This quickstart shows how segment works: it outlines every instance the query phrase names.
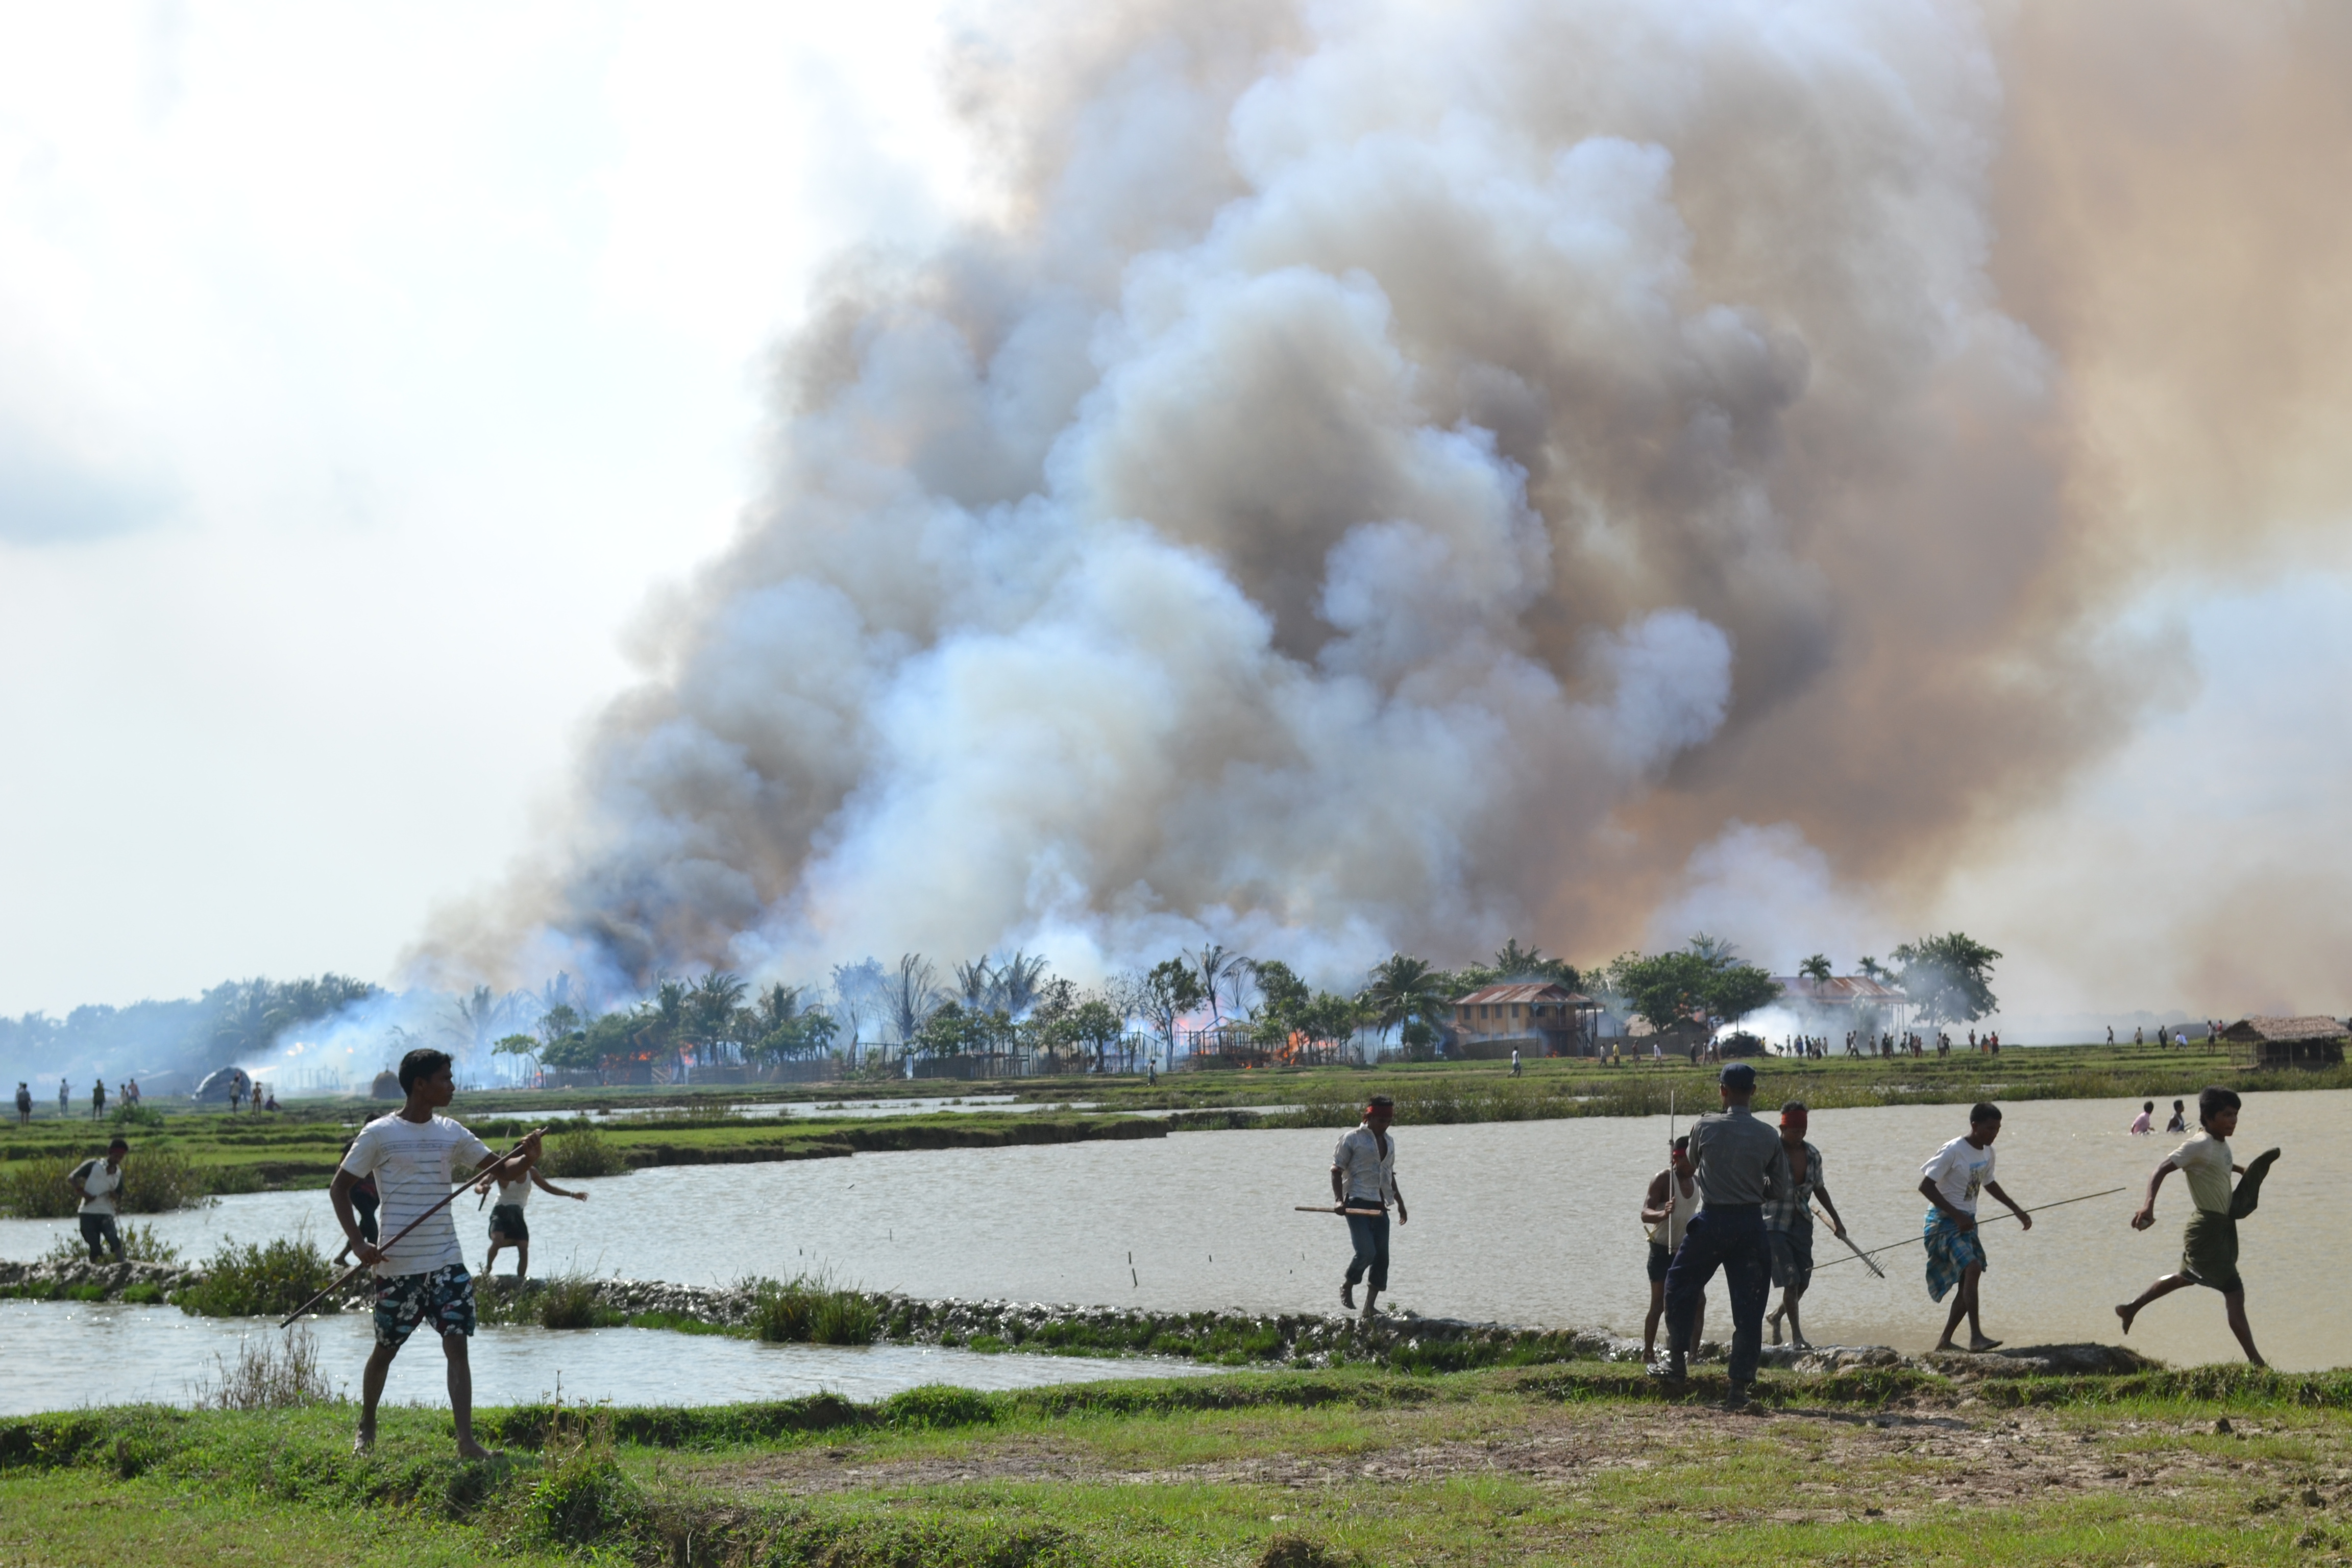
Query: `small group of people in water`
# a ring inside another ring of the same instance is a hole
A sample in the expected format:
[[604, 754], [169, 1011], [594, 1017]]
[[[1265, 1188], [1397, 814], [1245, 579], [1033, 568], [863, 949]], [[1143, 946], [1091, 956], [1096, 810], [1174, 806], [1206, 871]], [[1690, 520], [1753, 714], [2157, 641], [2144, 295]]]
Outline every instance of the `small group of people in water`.
[[[1806, 1349], [1801, 1310], [1812, 1279], [1815, 1205], [1835, 1237], [1848, 1235], [1827, 1186], [1822, 1150], [1809, 1139], [1809, 1109], [1798, 1100], [1782, 1104], [1777, 1128], [1753, 1113], [1758, 1072], [1748, 1062], [1732, 1062], [1718, 1073], [1719, 1111], [1696, 1119], [1688, 1134], [1672, 1139], [1666, 1165], [1648, 1184], [1639, 1214], [1649, 1238], [1650, 1306], [1643, 1331], [1644, 1358], [1655, 1376], [1678, 1388], [1700, 1338], [1706, 1287], [1719, 1271], [1726, 1278], [1733, 1322], [1726, 1408], [1750, 1408], [1765, 1326]], [[2236, 1092], [2216, 1086], [2199, 1095], [2200, 1131], [2166, 1156], [2151, 1175], [2130, 1225], [2142, 1231], [2155, 1223], [2158, 1192], [2172, 1171], [2185, 1173], [2191, 1202], [2180, 1267], [2115, 1310], [2126, 1334], [2149, 1302], [2194, 1284], [2221, 1294], [2227, 1321], [2251, 1363], [2263, 1365], [2246, 1317], [2236, 1223], [2255, 1210], [2263, 1180], [2281, 1152], [2272, 1148], [2244, 1166], [2234, 1163], [2228, 1141], [2236, 1134], [2242, 1102]], [[1989, 1195], [2031, 1231], [2032, 1216], [1997, 1181], [1995, 1147], [2005, 1120], [1999, 1105], [1980, 1101], [1969, 1110], [1967, 1131], [1942, 1143], [1921, 1166], [1925, 1287], [1932, 1302], [1952, 1299], [1937, 1351], [1960, 1351], [1956, 1336], [1965, 1322], [1968, 1352], [1988, 1352], [2001, 1345], [1982, 1326], [1981, 1280], [1989, 1263], [1979, 1218], [1979, 1202]], [[1330, 1173], [1334, 1208], [1348, 1219], [1353, 1250], [1339, 1293], [1369, 1323], [1390, 1280], [1389, 1205], [1402, 1226], [1408, 1216], [1396, 1177], [1392, 1099], [1376, 1094], [1334, 1151]], [[2184, 1102], [2176, 1100], [2170, 1131], [2186, 1132]], [[2146, 1133], [2155, 1107], [2150, 1101], [2131, 1131]], [[1773, 1287], [1782, 1293], [1768, 1315]]]

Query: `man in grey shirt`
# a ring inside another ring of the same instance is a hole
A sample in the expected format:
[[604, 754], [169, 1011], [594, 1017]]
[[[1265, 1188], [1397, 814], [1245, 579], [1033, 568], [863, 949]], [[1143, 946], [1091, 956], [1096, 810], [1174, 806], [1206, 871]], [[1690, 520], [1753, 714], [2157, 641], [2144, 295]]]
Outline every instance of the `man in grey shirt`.
[[1761, 1206], [1767, 1198], [1792, 1193], [1794, 1186], [1780, 1133], [1749, 1110], [1757, 1077], [1751, 1065], [1735, 1061], [1718, 1075], [1722, 1112], [1699, 1118], [1691, 1128], [1689, 1152], [1696, 1170], [1702, 1206], [1688, 1226], [1664, 1281], [1670, 1354], [1662, 1374], [1675, 1384], [1684, 1378], [1692, 1330], [1705, 1288], [1719, 1268], [1725, 1274], [1734, 1323], [1727, 1409], [1747, 1409], [1760, 1358], [1762, 1322], [1770, 1286], [1770, 1250]]

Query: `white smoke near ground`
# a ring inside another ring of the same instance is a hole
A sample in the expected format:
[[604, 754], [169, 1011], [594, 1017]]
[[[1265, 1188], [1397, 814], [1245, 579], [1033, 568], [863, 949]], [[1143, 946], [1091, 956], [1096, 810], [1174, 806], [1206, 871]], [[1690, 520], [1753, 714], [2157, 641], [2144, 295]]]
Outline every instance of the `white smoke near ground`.
[[1988, 272], [2003, 87], [1981, 16], [1968, 5], [1496, 3], [1043, 12], [977, 40], [957, 87], [1006, 162], [1003, 213], [923, 258], [852, 258], [781, 364], [765, 489], [734, 546], [654, 613], [643, 682], [603, 716], [571, 814], [501, 890], [440, 918], [414, 969], [432, 980], [534, 981], [561, 969], [617, 993], [666, 968], [802, 973], [868, 952], [1041, 950], [1080, 974], [1209, 940], [1338, 977], [1393, 949], [1464, 958], [1517, 931], [1585, 955], [1706, 923], [1773, 963], [1810, 905], [1813, 946], [1874, 940], [1881, 917], [1845, 898], [1946, 851], [1989, 798], [1984, 779], [1918, 760], [1990, 737], [2054, 771], [2130, 721], [2137, 674], [2082, 654], [2057, 577], [2071, 550], [2053, 356], [2000, 307]]

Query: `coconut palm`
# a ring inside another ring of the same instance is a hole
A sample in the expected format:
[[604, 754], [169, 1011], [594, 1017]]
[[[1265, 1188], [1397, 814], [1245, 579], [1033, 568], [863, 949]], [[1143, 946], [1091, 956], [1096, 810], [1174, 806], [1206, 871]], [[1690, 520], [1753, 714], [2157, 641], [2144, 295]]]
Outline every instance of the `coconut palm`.
[[1452, 1005], [1444, 973], [1425, 960], [1397, 953], [1370, 971], [1370, 982], [1360, 994], [1372, 1021], [1384, 1033], [1412, 1019], [1431, 1024], [1443, 1017]]
[[1832, 976], [1832, 965], [1827, 955], [1817, 952], [1805, 960], [1799, 967], [1799, 974], [1816, 983], [1827, 983]]

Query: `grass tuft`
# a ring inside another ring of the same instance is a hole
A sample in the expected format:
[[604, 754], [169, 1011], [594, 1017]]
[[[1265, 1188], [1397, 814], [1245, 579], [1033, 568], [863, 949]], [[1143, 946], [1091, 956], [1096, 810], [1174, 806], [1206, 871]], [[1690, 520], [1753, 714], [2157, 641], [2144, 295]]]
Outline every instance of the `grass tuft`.
[[205, 1316], [274, 1316], [293, 1312], [333, 1280], [335, 1270], [306, 1234], [292, 1237], [240, 1246], [228, 1237], [205, 1265], [204, 1279], [180, 1293], [176, 1300], [184, 1311]]
[[584, 1178], [625, 1173], [630, 1169], [617, 1147], [593, 1126], [578, 1126], [557, 1133], [548, 1140], [541, 1168], [551, 1178]]
[[750, 1282], [753, 1296], [750, 1324], [756, 1338], [768, 1342], [814, 1342], [840, 1345], [869, 1344], [879, 1335], [882, 1324], [878, 1312], [863, 1292], [837, 1288], [822, 1276], [802, 1276], [784, 1281], [757, 1279]]
[[266, 1331], [248, 1335], [241, 1342], [233, 1365], [216, 1355], [217, 1381], [198, 1386], [198, 1403], [205, 1407], [238, 1411], [276, 1410], [332, 1401], [332, 1394], [319, 1366], [317, 1340], [307, 1327], [298, 1324], [274, 1337]]

